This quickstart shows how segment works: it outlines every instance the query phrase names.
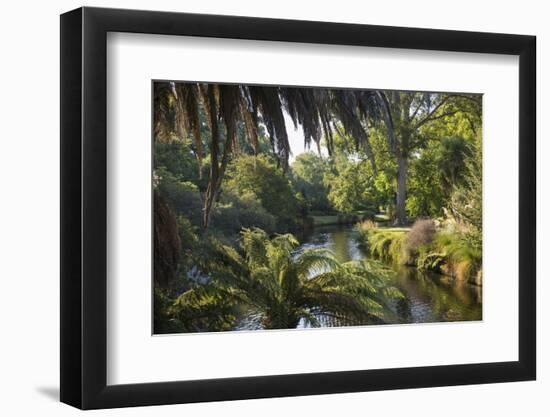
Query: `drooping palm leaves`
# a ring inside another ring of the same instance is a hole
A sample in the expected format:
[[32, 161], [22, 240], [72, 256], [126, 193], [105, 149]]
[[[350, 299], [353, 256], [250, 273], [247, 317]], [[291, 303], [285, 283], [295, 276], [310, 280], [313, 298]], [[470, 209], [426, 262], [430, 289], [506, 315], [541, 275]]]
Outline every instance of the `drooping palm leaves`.
[[211, 315], [216, 316], [218, 321], [224, 316], [230, 320], [234, 311], [230, 306], [244, 310], [249, 317], [254, 317], [265, 329], [286, 328], [296, 328], [300, 323], [314, 327], [320, 326], [320, 320], [329, 318], [341, 324], [366, 324], [384, 321], [392, 312], [390, 305], [393, 300], [401, 298], [401, 292], [387, 283], [387, 278], [382, 271], [365, 262], [339, 263], [330, 251], [324, 249], [308, 250], [296, 255], [297, 240], [291, 235], [278, 235], [270, 239], [265, 232], [259, 229], [245, 229], [241, 236], [241, 253], [231, 247], [218, 244], [216, 257], [207, 266], [213, 281], [206, 286], [188, 291], [179, 297], [172, 308], [173, 314], [182, 321], [197, 317], [202, 319]]
[[376, 171], [374, 159], [369, 139], [368, 126], [372, 120], [384, 120], [389, 134], [393, 139], [393, 125], [385, 92], [370, 90], [319, 89], [265, 86], [230, 85], [195, 83], [155, 83], [154, 100], [154, 132], [156, 141], [166, 141], [175, 136], [181, 139], [192, 136], [200, 166], [204, 138], [200, 130], [200, 113], [206, 114], [210, 135], [209, 149], [211, 162], [208, 188], [205, 196], [203, 221], [204, 227], [208, 227], [210, 214], [223, 180], [226, 167], [233, 153], [238, 151], [237, 128], [243, 125], [246, 138], [257, 153], [258, 147], [258, 126], [263, 123], [268, 133], [273, 153], [284, 170], [288, 167], [290, 148], [285, 121], [285, 111], [291, 118], [295, 126], [300, 125], [304, 132], [304, 142], [308, 148], [313, 142], [318, 146], [324, 136], [330, 154], [332, 150], [333, 130], [341, 127], [353, 137], [357, 148], [362, 147]]

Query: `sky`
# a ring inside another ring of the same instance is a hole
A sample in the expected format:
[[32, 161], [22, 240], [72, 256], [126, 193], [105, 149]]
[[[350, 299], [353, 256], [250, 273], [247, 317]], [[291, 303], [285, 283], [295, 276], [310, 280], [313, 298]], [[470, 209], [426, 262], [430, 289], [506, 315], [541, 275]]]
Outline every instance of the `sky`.
[[297, 129], [294, 129], [294, 124], [291, 118], [288, 113], [284, 112], [285, 123], [289, 142], [292, 153], [290, 159], [291, 164], [297, 156], [302, 153], [306, 152], [304, 145], [304, 136], [303, 131], [301, 126], [299, 124]]
[[[317, 147], [315, 143], [311, 143], [310, 147], [306, 149], [304, 143], [304, 134], [301, 125], [298, 125], [297, 129], [294, 128], [294, 124], [289, 114], [284, 111], [285, 124], [289, 143], [291, 150], [291, 155], [289, 159], [289, 163], [292, 164], [298, 155], [309, 151], [317, 153]], [[325, 157], [327, 154], [326, 149], [321, 145], [321, 154]]]

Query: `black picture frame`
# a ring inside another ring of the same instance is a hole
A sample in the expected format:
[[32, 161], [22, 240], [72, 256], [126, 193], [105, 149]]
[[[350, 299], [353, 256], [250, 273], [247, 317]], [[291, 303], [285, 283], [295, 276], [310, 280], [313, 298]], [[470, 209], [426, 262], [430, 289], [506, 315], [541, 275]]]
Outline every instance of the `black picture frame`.
[[[536, 378], [536, 125], [536, 38], [531, 36], [334, 23], [96, 8], [84, 7], [61, 15], [61, 370], [61, 401], [79, 408], [88, 409], [275, 397], [532, 380]], [[107, 312], [106, 257], [107, 234], [106, 41], [108, 32], [121, 32], [362, 46], [514, 55], [519, 56], [519, 294], [519, 361], [505, 362], [265, 376], [107, 386]]]

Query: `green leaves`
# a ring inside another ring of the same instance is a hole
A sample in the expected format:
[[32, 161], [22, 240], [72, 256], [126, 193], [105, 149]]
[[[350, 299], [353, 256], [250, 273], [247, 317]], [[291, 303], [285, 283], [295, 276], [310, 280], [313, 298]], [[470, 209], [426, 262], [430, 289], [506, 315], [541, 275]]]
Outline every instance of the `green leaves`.
[[249, 155], [241, 155], [228, 166], [227, 179], [222, 189], [222, 193], [230, 193], [240, 197], [249, 196], [254, 196], [265, 210], [277, 219], [277, 230], [291, 230], [299, 216], [299, 205], [289, 180], [273, 161], [264, 155], [253, 156]]
[[331, 252], [325, 249], [307, 250], [301, 253], [294, 253], [299, 243], [292, 234], [269, 236], [261, 229], [244, 229], [241, 233], [240, 243], [242, 254], [232, 247], [217, 243], [214, 255], [208, 266], [212, 280], [208, 285], [187, 291], [178, 298], [170, 309], [176, 318], [190, 326], [194, 320], [221, 328], [235, 322], [235, 311], [243, 309], [260, 318], [263, 328], [294, 328], [302, 320], [312, 326], [317, 326], [329, 316], [334, 323], [365, 324], [379, 321], [392, 314], [389, 301], [399, 297], [399, 291], [389, 285], [380, 265], [374, 265], [368, 262], [353, 262], [340, 264]]

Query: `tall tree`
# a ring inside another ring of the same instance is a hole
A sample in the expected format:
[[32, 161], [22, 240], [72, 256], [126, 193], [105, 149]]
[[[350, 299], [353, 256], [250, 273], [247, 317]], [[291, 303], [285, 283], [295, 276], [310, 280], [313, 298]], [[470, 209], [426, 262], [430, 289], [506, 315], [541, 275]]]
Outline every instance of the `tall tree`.
[[477, 117], [481, 117], [481, 96], [453, 94], [390, 91], [385, 94], [388, 99], [395, 134], [393, 138], [388, 133], [388, 140], [390, 144], [390, 148], [396, 160], [398, 169], [397, 178], [396, 201], [396, 224], [404, 226], [407, 222], [406, 204], [407, 194], [407, 180], [409, 160], [412, 154], [422, 146], [424, 138], [421, 134], [421, 128], [434, 121], [450, 117], [460, 112], [468, 112]]
[[272, 152], [283, 169], [287, 170], [290, 151], [284, 112], [289, 114], [294, 124], [303, 127], [305, 144], [308, 148], [312, 142], [319, 145], [322, 137], [326, 137], [328, 152], [332, 152], [333, 129], [342, 128], [354, 138], [356, 147], [362, 148], [376, 171], [374, 156], [369, 141], [368, 120], [385, 120], [389, 141], [394, 144], [392, 121], [388, 101], [383, 92], [372, 90], [319, 89], [193, 83], [168, 83], [155, 83], [155, 101], [154, 126], [155, 140], [165, 141], [174, 136], [180, 137], [193, 136], [197, 157], [200, 163], [202, 156], [203, 140], [200, 127], [200, 113], [206, 113], [210, 132], [210, 170], [207, 189], [204, 197], [203, 226], [208, 227], [213, 205], [218, 195], [228, 162], [233, 154], [239, 151], [237, 133], [238, 125], [244, 125], [247, 138], [253, 146], [254, 152], [258, 151], [258, 127], [262, 124], [266, 127], [271, 143]]

